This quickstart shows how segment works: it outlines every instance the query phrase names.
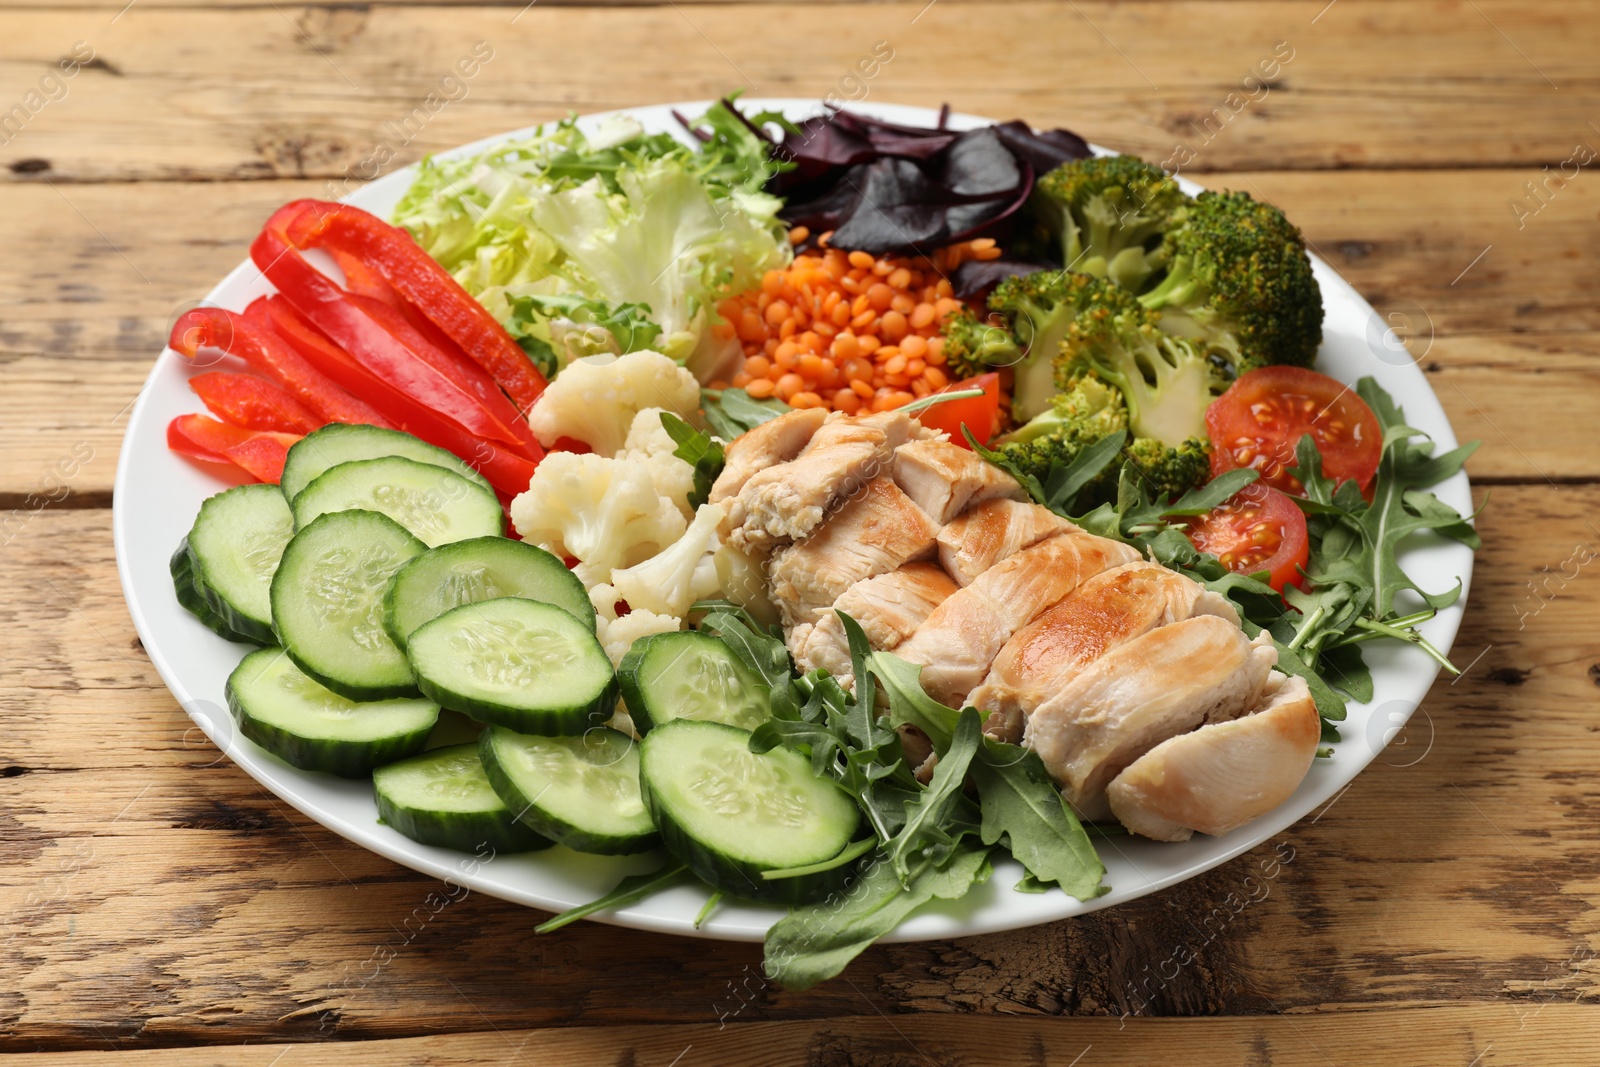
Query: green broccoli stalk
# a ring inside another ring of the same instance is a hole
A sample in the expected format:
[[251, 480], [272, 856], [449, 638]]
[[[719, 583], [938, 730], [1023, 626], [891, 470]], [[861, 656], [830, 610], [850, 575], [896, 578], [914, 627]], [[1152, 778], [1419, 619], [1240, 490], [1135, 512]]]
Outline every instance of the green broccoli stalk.
[[1225, 362], [1228, 378], [1265, 364], [1311, 365], [1321, 340], [1323, 312], [1320, 292], [1299, 230], [1274, 206], [1253, 200], [1248, 194], [1206, 192], [1175, 213], [1161, 250], [1168, 263], [1166, 277], [1138, 299], [1144, 307], [1161, 312], [1160, 325], [1163, 331], [1203, 343], [1213, 356]]
[[1205, 410], [1227, 384], [1214, 365], [1191, 341], [1166, 334], [1157, 327], [1157, 314], [1139, 308], [1119, 310], [1103, 306], [1090, 307], [1074, 322], [1063, 348], [1065, 366], [1088, 368], [1121, 391], [1128, 405], [1129, 427], [1135, 437], [1151, 438], [1175, 449], [1189, 439], [1206, 437]]
[[1187, 201], [1177, 183], [1158, 168], [1132, 156], [1095, 157], [1066, 163], [1039, 179], [1031, 203], [1035, 214], [1057, 240], [1064, 265], [1068, 270], [1107, 278], [1136, 293], [1164, 263], [1159, 245], [1173, 213]]
[[989, 296], [990, 320], [985, 322], [970, 314], [951, 315], [944, 326], [945, 354], [948, 365], [960, 378], [1005, 366], [1013, 368], [1012, 409], [1014, 419], [1024, 422], [1048, 410], [1064, 379], [1059, 372], [1061, 344], [1081, 310], [1094, 303], [1125, 309], [1136, 309], [1130, 294], [1092, 276], [1064, 271], [1045, 271], [1006, 279]]

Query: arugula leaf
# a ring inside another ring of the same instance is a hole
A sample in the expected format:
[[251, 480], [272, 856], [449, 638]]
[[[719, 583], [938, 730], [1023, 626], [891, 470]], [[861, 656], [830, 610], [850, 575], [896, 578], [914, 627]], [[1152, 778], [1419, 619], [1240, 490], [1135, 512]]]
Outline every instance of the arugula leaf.
[[1210, 480], [1206, 485], [1189, 490], [1175, 502], [1161, 511], [1161, 517], [1193, 517], [1202, 515], [1221, 505], [1246, 487], [1259, 479], [1259, 472], [1247, 467], [1228, 471]]
[[957, 723], [958, 713], [927, 696], [920, 683], [921, 667], [886, 652], [874, 652], [868, 659], [869, 669], [883, 684], [890, 706], [890, 722], [896, 726], [912, 724], [926, 733], [937, 752], [949, 748]]
[[976, 708], [968, 708], [959, 715], [956, 729], [946, 750], [941, 754], [928, 786], [911, 801], [905, 804], [902, 828], [885, 847], [884, 854], [898, 875], [903, 885], [909, 885], [913, 860], [925, 854], [938, 863], [954, 849], [961, 831], [952, 834], [949, 826], [951, 813], [957, 803], [965, 799], [961, 792], [970, 765], [981, 744], [980, 714]]
[[775, 398], [756, 399], [742, 389], [732, 387], [720, 390], [701, 389], [702, 408], [707, 424], [715, 435], [730, 443], [741, 434], [791, 410], [788, 405]]
[[981, 838], [986, 845], [1004, 843], [1025, 869], [1026, 877], [1017, 889], [1031, 892], [1033, 884], [1056, 883], [1068, 894], [1085, 901], [1108, 891], [1101, 883], [1106, 870], [1078, 819], [1061, 796], [1037, 754], [1030, 749], [986, 739], [970, 768], [979, 793], [982, 815]]
[[1084, 448], [1068, 463], [1052, 462], [1042, 483], [1035, 475], [1024, 470], [1003, 453], [990, 449], [976, 441], [969, 428], [963, 424], [961, 429], [972, 449], [981, 457], [1012, 475], [1038, 504], [1064, 515], [1074, 502], [1080, 491], [1107, 468], [1125, 446], [1128, 435], [1125, 430], [1119, 430]]
[[705, 432], [697, 430], [675, 414], [662, 410], [660, 417], [664, 429], [678, 446], [673, 454], [691, 464], [694, 469], [694, 487], [689, 498], [690, 509], [697, 509], [707, 501], [712, 486], [725, 464], [725, 454], [721, 444]]
[[892, 863], [880, 859], [858, 873], [848, 888], [816, 904], [794, 909], [770, 928], [765, 939], [764, 966], [767, 975], [788, 990], [804, 990], [841, 973], [849, 963], [877, 939], [893, 931], [912, 911], [934, 899], [959, 899], [991, 876], [990, 848], [963, 841], [942, 864], [923, 858], [915, 864], [908, 883], [903, 884]]
[[552, 932], [597, 912], [628, 905], [655, 893], [689, 880], [693, 877], [688, 867], [680, 863], [669, 865], [655, 872], [624, 877], [612, 891], [593, 901], [567, 910], [535, 927], [535, 932], [540, 934]]

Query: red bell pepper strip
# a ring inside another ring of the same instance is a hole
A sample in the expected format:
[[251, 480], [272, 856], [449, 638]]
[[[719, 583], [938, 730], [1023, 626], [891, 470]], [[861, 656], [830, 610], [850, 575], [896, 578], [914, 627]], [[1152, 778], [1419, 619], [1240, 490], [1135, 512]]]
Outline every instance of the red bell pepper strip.
[[353, 205], [316, 201], [316, 209], [302, 211], [287, 225], [287, 239], [298, 248], [326, 246], [356, 256], [385, 277], [396, 290], [455, 341], [466, 354], [485, 368], [525, 413], [539, 397], [547, 383], [500, 323], [404, 231]]
[[306, 434], [321, 427], [327, 422], [282, 388], [264, 379], [249, 375], [223, 372], [207, 372], [190, 379], [189, 385], [211, 412], [225, 422], [248, 429]]
[[481, 472], [505, 500], [526, 490], [537, 463], [492, 442], [482, 440], [367, 370], [315, 329], [282, 296], [273, 296], [252, 304], [246, 315], [251, 319], [264, 318], [308, 360], [344, 386], [369, 398], [391, 421], [394, 426], [436, 446], [448, 450]]
[[284, 234], [285, 227], [316, 201], [295, 201], [276, 211], [251, 246], [251, 257], [264, 274], [305, 318], [370, 372], [479, 437], [503, 443], [518, 451], [526, 451], [516, 434], [483, 404], [482, 400], [445, 368], [428, 361], [429, 352], [413, 351], [367, 312], [371, 304], [363, 306], [305, 259]]
[[255, 369], [278, 383], [325, 422], [366, 423], [386, 427], [390, 424], [372, 407], [340, 387], [269, 330], [250, 322], [244, 317], [222, 308], [198, 307], [185, 312], [173, 326], [168, 345], [187, 358], [192, 358], [204, 347], [219, 348], [243, 360]]
[[199, 414], [177, 416], [169, 425], [167, 435], [169, 448], [195, 458], [216, 462], [230, 462], [242, 468], [259, 481], [274, 484], [279, 483], [289, 447], [301, 439], [302, 435], [250, 430], [229, 425]]

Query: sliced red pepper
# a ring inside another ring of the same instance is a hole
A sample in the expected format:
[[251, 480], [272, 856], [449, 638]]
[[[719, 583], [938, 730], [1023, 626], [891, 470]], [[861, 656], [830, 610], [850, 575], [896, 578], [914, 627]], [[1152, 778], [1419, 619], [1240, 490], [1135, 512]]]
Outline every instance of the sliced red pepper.
[[272, 296], [253, 303], [246, 315], [252, 319], [263, 318], [308, 360], [344, 386], [369, 398], [390, 420], [392, 425], [436, 446], [450, 451], [481, 472], [506, 500], [526, 490], [537, 462], [481, 439], [371, 373], [323, 335], [281, 296]]
[[270, 331], [248, 321], [242, 316], [222, 308], [198, 307], [188, 311], [174, 323], [168, 345], [187, 358], [193, 358], [203, 347], [219, 348], [239, 358], [283, 387], [325, 422], [362, 423], [384, 426], [390, 425], [374, 408], [348, 392], [319, 371], [302, 356]]
[[207, 372], [190, 379], [190, 387], [213, 414], [224, 421], [243, 428], [304, 434], [319, 428], [327, 422], [282, 388], [264, 379], [249, 375], [223, 372]]
[[413, 351], [367, 312], [371, 304], [363, 306], [304, 258], [285, 235], [285, 228], [300, 214], [318, 203], [314, 201], [295, 201], [275, 212], [252, 244], [251, 255], [257, 266], [303, 316], [371, 373], [480, 437], [503, 443], [532, 457], [515, 432], [486, 407], [482, 400], [445, 367], [428, 361], [429, 352]]
[[288, 449], [303, 435], [263, 431], [255, 431], [229, 425], [203, 415], [191, 414], [176, 417], [169, 425], [167, 435], [169, 448], [192, 457], [215, 462], [230, 462], [242, 468], [261, 482], [276, 484], [280, 481]]
[[358, 258], [384, 276], [395, 289], [454, 340], [465, 353], [484, 368], [525, 413], [539, 397], [546, 384], [541, 374], [498, 321], [404, 231], [353, 205], [319, 201], [314, 210], [301, 211], [288, 223], [286, 236], [298, 248], [325, 247], [341, 250]]

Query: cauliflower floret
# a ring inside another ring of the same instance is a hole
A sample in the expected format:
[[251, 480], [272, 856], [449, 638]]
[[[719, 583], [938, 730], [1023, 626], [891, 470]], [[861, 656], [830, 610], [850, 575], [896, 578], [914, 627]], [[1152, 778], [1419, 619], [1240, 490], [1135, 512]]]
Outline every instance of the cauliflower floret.
[[[598, 584], [589, 590], [590, 599], [597, 612], [597, 636], [614, 665], [619, 665], [635, 640], [652, 634], [675, 631], [682, 628], [682, 619], [668, 614], [659, 614], [631, 606], [628, 614], [618, 617], [615, 611], [616, 602], [625, 598], [610, 584]], [[625, 710], [619, 700], [619, 709]]]
[[643, 409], [635, 416], [624, 445], [617, 458], [642, 463], [649, 468], [659, 493], [674, 500], [686, 520], [693, 517], [687, 500], [694, 489], [694, 466], [674, 454], [677, 445], [666, 431], [660, 417], [664, 409], [653, 407]]
[[638, 412], [647, 407], [665, 408], [689, 420], [700, 407], [699, 384], [693, 375], [664, 354], [644, 349], [618, 357], [606, 354], [580, 359], [567, 367], [549, 385], [529, 413], [529, 425], [538, 439], [548, 447], [563, 436], [585, 442], [598, 456], [613, 457], [622, 449]]
[[586, 587], [611, 580], [611, 571], [644, 561], [680, 539], [688, 525], [675, 502], [658, 491], [648, 468], [637, 462], [609, 459], [598, 455], [558, 452], [547, 455], [536, 469], [528, 490], [512, 500], [511, 519], [521, 538], [559, 555], [578, 558], [574, 571]]
[[613, 572], [612, 582], [618, 594], [633, 609], [680, 617], [684, 616], [695, 601], [716, 594], [720, 585], [712, 556], [718, 544], [717, 527], [726, 515], [719, 505], [705, 504], [697, 510], [694, 520], [680, 539], [654, 556], [634, 566]]

